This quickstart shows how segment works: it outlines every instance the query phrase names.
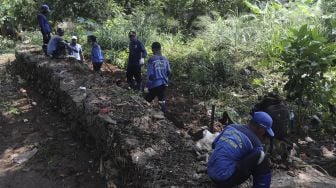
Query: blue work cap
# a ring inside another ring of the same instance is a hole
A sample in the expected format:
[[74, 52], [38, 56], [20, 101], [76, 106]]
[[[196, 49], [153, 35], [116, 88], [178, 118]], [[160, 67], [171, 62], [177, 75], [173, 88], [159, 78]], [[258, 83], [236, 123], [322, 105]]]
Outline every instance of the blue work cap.
[[260, 112], [255, 112], [252, 117], [252, 121], [253, 121], [262, 127], [265, 128], [266, 132], [272, 137], [274, 136], [274, 133], [272, 129], [272, 125], [273, 121], [269, 114], [265, 113], [267, 112], [258, 111]]
[[41, 7], [41, 9], [46, 11], [50, 12], [49, 6], [45, 4], [44, 3]]

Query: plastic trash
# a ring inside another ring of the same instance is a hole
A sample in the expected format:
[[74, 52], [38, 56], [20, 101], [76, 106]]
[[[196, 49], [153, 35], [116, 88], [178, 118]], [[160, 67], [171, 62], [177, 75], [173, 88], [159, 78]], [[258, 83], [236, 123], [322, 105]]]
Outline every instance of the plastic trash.
[[34, 148], [34, 149], [18, 155], [17, 157], [13, 158], [13, 161], [18, 164], [21, 164], [27, 161], [31, 158], [37, 153], [38, 149], [36, 148]]

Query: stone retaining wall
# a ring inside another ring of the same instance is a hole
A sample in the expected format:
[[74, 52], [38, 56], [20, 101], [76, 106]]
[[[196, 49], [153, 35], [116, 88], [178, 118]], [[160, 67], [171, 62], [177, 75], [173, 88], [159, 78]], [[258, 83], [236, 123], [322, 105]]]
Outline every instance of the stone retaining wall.
[[94, 78], [87, 67], [63, 60], [50, 59], [42, 56], [38, 46], [21, 46], [16, 53], [16, 60], [12, 66], [15, 72], [32, 85], [69, 119], [69, 124], [76, 135], [88, 142], [94, 142], [102, 157], [102, 173], [107, 180], [108, 187], [156, 187], [209, 187], [210, 183], [204, 172], [197, 173], [202, 166], [196, 159], [193, 142], [180, 136], [174, 125], [156, 111], [139, 96], [117, 86], [108, 78], [98, 76]]

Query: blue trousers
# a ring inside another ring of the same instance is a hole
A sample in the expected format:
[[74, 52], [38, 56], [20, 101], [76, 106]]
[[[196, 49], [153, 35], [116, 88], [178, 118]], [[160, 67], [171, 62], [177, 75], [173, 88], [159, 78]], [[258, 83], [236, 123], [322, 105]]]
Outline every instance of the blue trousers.
[[248, 155], [240, 161], [237, 164], [235, 171], [231, 177], [224, 181], [214, 181], [217, 187], [220, 188], [228, 188], [236, 186], [241, 184], [244, 182], [252, 175], [254, 180], [253, 181], [253, 188], [269, 188], [270, 186], [271, 174], [271, 170], [270, 170], [268, 158], [265, 156], [264, 160], [258, 165], [258, 161], [260, 156], [260, 152], [252, 152], [252, 153]]

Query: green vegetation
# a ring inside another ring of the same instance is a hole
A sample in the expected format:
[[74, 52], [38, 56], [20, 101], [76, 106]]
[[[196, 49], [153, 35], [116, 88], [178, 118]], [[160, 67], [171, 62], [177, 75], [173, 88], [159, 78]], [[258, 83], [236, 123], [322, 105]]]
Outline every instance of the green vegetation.
[[[291, 0], [287, 3], [283, 4], [275, 0], [235, 0], [231, 1], [223, 0], [162, 0], [140, 0], [130, 1], [126, 0], [108, 1], [99, 0], [84, 2], [80, 1], [56, 0], [41, 1], [23, 0], [13, 1], [5, 0], [0, 9], [0, 25], [8, 21], [18, 29], [25, 28], [24, 39], [29, 39], [33, 43], [39, 43], [40, 39], [35, 18], [39, 7], [44, 2], [49, 4], [52, 10], [50, 17], [54, 29], [63, 21], [67, 20], [66, 29], [66, 37], [73, 35], [79, 36], [81, 43], [85, 43], [87, 32], [96, 34], [107, 58], [111, 59], [115, 65], [124, 68], [127, 60], [128, 42], [127, 33], [131, 30], [137, 31], [140, 40], [144, 42], [148, 51], [153, 41], [160, 41], [163, 45], [163, 52], [172, 63], [173, 71], [172, 85], [184, 93], [204, 99], [224, 100], [229, 105], [239, 102], [232, 92], [250, 95], [250, 101], [265, 92], [276, 90], [289, 99], [299, 101], [303, 104], [311, 100], [315, 110], [322, 111], [329, 117], [328, 109], [330, 105], [336, 105], [335, 69], [336, 55], [335, 51], [336, 17], [336, 3], [332, 0]], [[9, 39], [0, 39], [0, 49], [11, 48], [16, 44]], [[252, 67], [246, 75], [241, 72], [248, 67]], [[249, 107], [238, 111], [247, 113]], [[306, 112], [310, 114], [315, 112]]]
[[0, 110], [5, 113], [13, 115], [19, 115], [21, 113], [20, 110], [11, 103], [7, 101], [0, 101]]
[[5, 53], [9, 51], [11, 51], [11, 49], [15, 48], [15, 41], [14, 41], [2, 36], [0, 36], [0, 54]]
[[[284, 62], [281, 69], [285, 73], [283, 74], [288, 76], [288, 80], [284, 88], [288, 93], [288, 97], [292, 99], [299, 99], [306, 98], [312, 100], [316, 103], [324, 103], [335, 98], [334, 93], [335, 93], [334, 76], [336, 53], [336, 44], [328, 41], [326, 36], [324, 36], [320, 29], [313, 26], [309, 28], [308, 25], [304, 25], [299, 29], [292, 29], [287, 39], [285, 48], [282, 53], [281, 58]], [[333, 95], [329, 99], [327, 95]]]

